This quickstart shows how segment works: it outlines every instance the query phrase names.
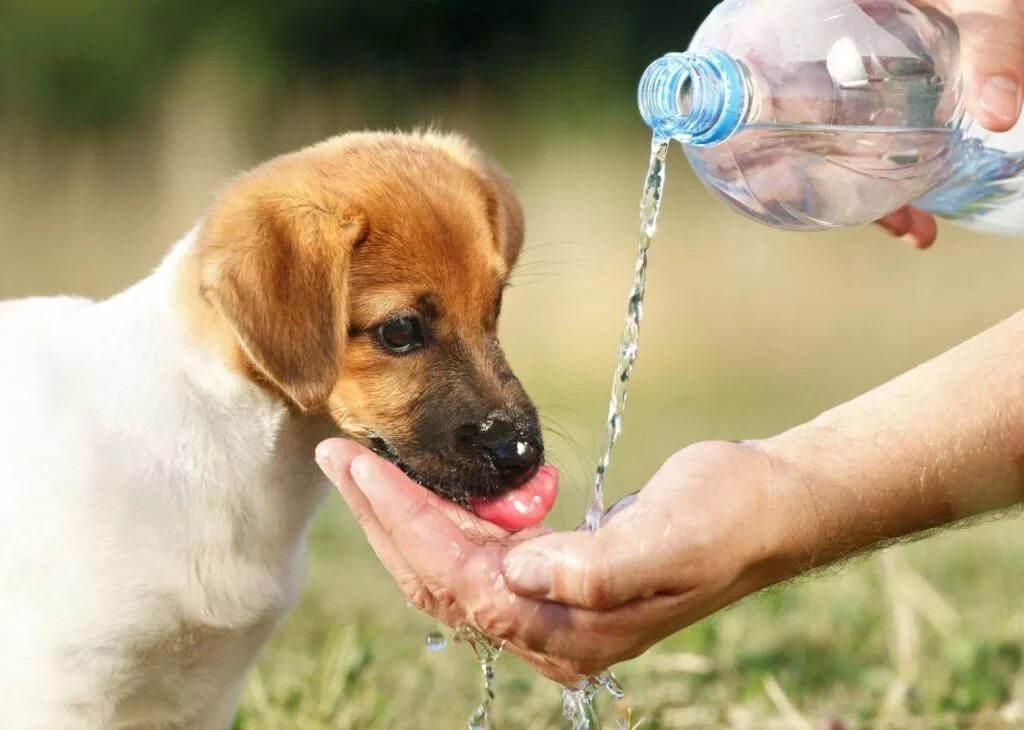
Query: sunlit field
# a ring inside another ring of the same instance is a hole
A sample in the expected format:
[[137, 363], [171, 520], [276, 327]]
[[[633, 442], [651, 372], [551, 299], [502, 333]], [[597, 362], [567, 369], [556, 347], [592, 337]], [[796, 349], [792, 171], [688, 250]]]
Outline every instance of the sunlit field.
[[[667, 456], [695, 440], [767, 436], [807, 419], [952, 346], [1024, 306], [1024, 245], [946, 228], [935, 250], [916, 253], [870, 229], [818, 235], [789, 234], [756, 226], [729, 212], [698, 186], [678, 149], [670, 154], [662, 222], [652, 248], [646, 317], [623, 434], [608, 480], [612, 500], [640, 487]], [[1019, 518], [1010, 517], [887, 551], [750, 599], [683, 632], [616, 670], [640, 719], [648, 728], [869, 728], [1024, 727], [1024, 529]], [[20, 126], [0, 132], [0, 297], [64, 293], [106, 296], [146, 274], [201, 213], [210, 193], [227, 177], [269, 156], [376, 120], [349, 110], [343, 98], [328, 106], [297, 94], [291, 109], [250, 133], [253, 109], [243, 87], [228, 95], [223, 81], [201, 68], [184, 76], [161, 107], [129, 132], [82, 138], [40, 136]], [[570, 529], [579, 522], [596, 455], [635, 249], [637, 203], [648, 147], [640, 120], [601, 116], [583, 131], [529, 116], [488, 115], [465, 99], [459, 106], [410, 109], [409, 120], [464, 130], [511, 172], [527, 213], [527, 249], [505, 303], [501, 335], [510, 360], [543, 413], [549, 458], [562, 469], [563, 492], [550, 524]], [[251, 676], [235, 726], [249, 730], [352, 728], [458, 728], [480, 700], [481, 678], [469, 647], [450, 643], [444, 652], [427, 653], [423, 636], [437, 626], [409, 607], [376, 560], [340, 500], [331, 499], [316, 521], [306, 592]], [[495, 728], [561, 728], [559, 689], [506, 656], [498, 666]], [[617, 709], [607, 701], [601, 708], [610, 725]]]

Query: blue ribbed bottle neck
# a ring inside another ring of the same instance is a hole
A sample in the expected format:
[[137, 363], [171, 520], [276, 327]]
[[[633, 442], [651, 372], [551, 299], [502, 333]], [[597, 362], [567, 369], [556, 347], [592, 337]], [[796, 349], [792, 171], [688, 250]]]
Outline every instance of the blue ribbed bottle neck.
[[705, 146], [717, 144], [729, 138], [743, 123], [750, 101], [748, 88], [742, 66], [732, 56], [718, 49], [704, 49], [682, 53], [670, 53], [656, 60], [645, 71], [638, 87], [638, 103], [642, 117], [658, 137], [677, 139], [686, 144]]

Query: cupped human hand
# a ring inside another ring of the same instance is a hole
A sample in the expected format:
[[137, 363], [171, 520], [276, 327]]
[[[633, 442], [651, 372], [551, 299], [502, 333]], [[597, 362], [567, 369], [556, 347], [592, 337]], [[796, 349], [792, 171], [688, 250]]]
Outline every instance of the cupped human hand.
[[779, 523], [770, 516], [770, 463], [755, 444], [707, 443], [686, 448], [670, 459], [640, 492], [612, 508], [604, 526], [595, 533], [582, 531], [559, 533], [539, 528], [512, 534], [437, 496], [410, 480], [397, 468], [355, 443], [334, 439], [319, 445], [316, 459], [353, 512], [375, 552], [409, 601], [452, 628], [467, 624], [500, 641], [544, 675], [569, 685], [619, 662], [636, 656], [663, 638], [774, 580], [772, 543]]
[[[1019, 118], [1024, 92], [1024, 12], [1019, 0], [916, 0], [915, 4], [937, 10], [954, 19], [961, 31], [961, 67], [964, 75], [967, 112], [983, 126], [992, 132], [1003, 132], [1012, 128]], [[877, 225], [919, 249], [929, 248], [937, 238], [936, 220], [930, 213], [908, 206], [893, 212], [879, 221]]]

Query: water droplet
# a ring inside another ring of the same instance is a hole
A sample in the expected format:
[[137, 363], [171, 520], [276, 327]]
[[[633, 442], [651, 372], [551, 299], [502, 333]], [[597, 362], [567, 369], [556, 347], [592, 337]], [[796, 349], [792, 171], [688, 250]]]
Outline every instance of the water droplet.
[[434, 652], [438, 652], [444, 649], [447, 645], [447, 639], [444, 634], [438, 631], [432, 631], [426, 635], [425, 644], [428, 651]]

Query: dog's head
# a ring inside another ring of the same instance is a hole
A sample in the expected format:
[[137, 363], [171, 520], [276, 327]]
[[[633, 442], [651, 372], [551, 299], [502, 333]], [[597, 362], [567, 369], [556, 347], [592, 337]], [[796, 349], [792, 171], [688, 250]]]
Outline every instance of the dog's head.
[[502, 172], [462, 140], [448, 135], [364, 134], [346, 135], [266, 163], [227, 186], [200, 227], [195, 252], [198, 292], [236, 367], [288, 400], [299, 412], [328, 413], [344, 433], [367, 444], [439, 494], [462, 503], [496, 498], [534, 479], [542, 465], [543, 448], [536, 410], [507, 364], [495, 334], [504, 289], [523, 242], [522, 211]]

